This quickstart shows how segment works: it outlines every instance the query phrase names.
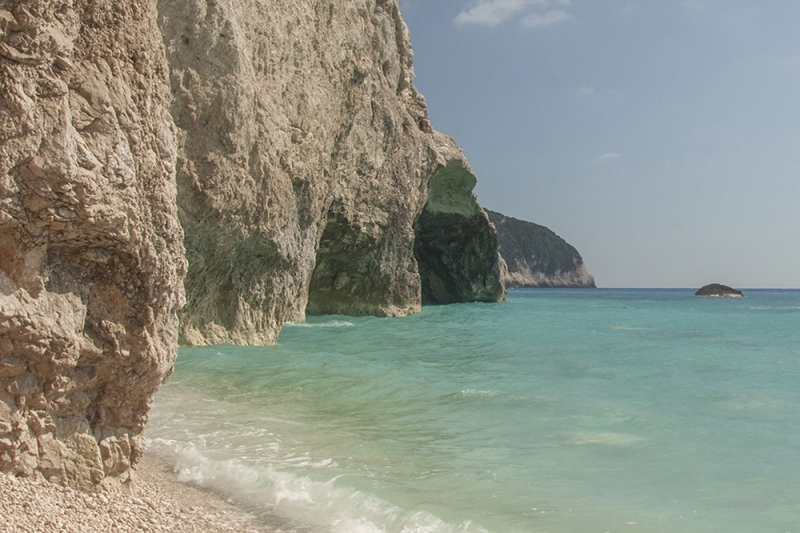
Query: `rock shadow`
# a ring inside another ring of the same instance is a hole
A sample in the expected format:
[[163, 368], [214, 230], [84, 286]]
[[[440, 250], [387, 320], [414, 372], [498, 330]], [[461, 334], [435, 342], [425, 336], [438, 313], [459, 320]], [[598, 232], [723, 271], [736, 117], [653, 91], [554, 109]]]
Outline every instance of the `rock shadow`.
[[500, 278], [500, 264], [497, 249], [498, 244], [496, 232], [472, 191], [477, 180], [461, 160], [452, 160], [445, 166], [436, 171], [430, 180], [428, 200], [423, 210], [414, 223], [415, 238], [414, 253], [420, 273], [423, 305], [481, 301], [486, 302], [502, 301], [505, 296], [505, 289]]

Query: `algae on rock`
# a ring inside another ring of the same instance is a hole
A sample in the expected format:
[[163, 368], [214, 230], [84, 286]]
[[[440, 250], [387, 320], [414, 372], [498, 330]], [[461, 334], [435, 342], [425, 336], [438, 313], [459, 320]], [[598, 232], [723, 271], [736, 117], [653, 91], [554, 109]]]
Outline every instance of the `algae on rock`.
[[504, 299], [505, 291], [500, 275], [500, 262], [496, 232], [472, 191], [476, 183], [476, 178], [466, 162], [461, 160], [452, 160], [447, 166], [439, 169], [431, 178], [429, 195], [423, 210], [415, 223], [416, 239], [414, 245], [414, 251], [419, 267], [422, 283], [422, 301], [426, 304], [445, 304], [477, 301], [490, 302]]

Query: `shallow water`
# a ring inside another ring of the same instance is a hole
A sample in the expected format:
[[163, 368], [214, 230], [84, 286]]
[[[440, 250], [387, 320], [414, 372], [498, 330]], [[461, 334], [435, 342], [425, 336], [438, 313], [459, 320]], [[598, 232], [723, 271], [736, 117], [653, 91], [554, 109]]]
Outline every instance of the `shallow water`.
[[286, 325], [276, 346], [265, 348], [216, 347], [181, 349], [172, 379], [157, 395], [146, 432], [151, 450], [175, 465], [183, 479], [217, 490], [286, 532], [501, 532], [674, 532], [800, 532], [800, 291], [747, 291], [744, 299], [701, 299], [684, 290], [512, 290], [506, 304], [470, 304], [425, 308], [421, 314], [403, 319], [311, 317], [306, 324]]

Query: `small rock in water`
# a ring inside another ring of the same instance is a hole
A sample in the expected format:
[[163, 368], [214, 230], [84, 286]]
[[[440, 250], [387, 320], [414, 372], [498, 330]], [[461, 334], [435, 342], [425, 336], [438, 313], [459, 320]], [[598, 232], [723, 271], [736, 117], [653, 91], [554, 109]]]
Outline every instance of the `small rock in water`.
[[695, 296], [716, 297], [742, 297], [743, 293], [726, 285], [716, 284], [712, 284], [706, 285], [700, 289], [695, 294]]

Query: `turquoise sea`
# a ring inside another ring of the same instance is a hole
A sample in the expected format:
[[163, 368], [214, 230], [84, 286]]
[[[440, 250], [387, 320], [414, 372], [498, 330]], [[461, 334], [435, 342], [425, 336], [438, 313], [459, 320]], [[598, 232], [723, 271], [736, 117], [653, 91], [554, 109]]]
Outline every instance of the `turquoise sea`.
[[157, 394], [146, 432], [150, 451], [174, 465], [181, 479], [217, 491], [283, 532], [490, 533], [542, 532], [555, 533], [772, 533], [800, 532], [800, 291], [749, 290], [742, 299], [696, 299], [689, 290], [600, 290], [511, 290], [507, 303], [426, 307], [419, 315], [403, 318], [310, 317], [306, 324], [286, 324], [277, 346], [263, 348], [217, 347], [181, 349], [171, 381]]

